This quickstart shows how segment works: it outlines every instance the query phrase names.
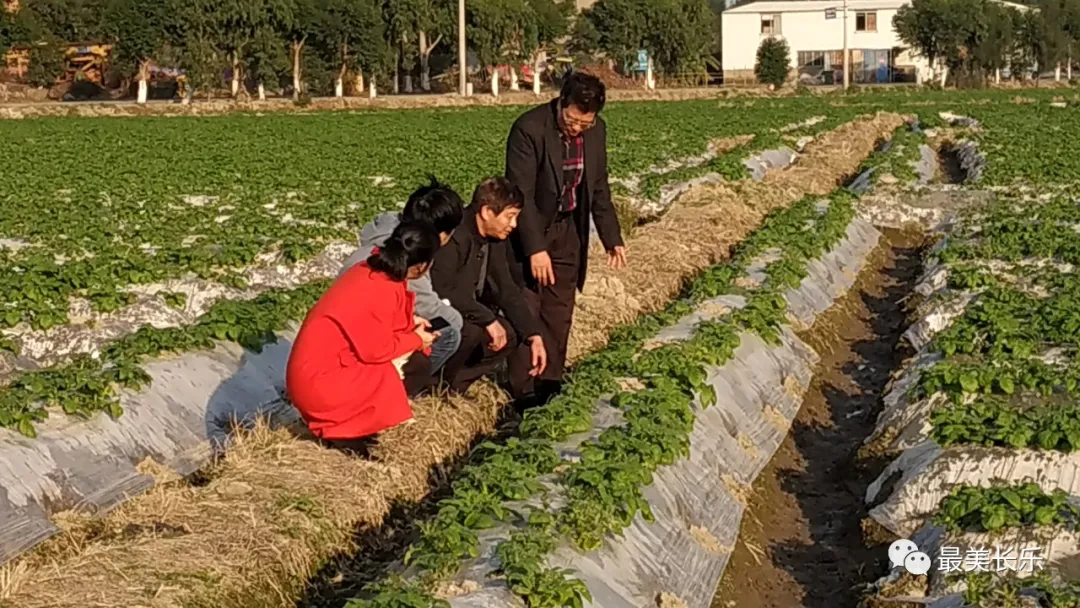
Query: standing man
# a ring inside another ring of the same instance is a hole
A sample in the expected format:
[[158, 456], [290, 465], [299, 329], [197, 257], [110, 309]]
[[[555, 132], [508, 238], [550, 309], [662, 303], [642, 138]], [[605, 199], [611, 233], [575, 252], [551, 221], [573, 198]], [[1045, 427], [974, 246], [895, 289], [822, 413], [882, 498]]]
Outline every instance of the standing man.
[[[512, 126], [507, 143], [506, 177], [523, 191], [525, 201], [512, 244], [516, 258], [515, 277], [525, 285], [526, 302], [540, 320], [543, 338], [548, 350], [548, 367], [522, 395], [515, 395], [524, 407], [544, 402], [561, 387], [576, 296], [585, 283], [591, 219], [607, 252], [609, 268], [625, 268], [626, 257], [618, 219], [611, 199], [608, 177], [605, 124], [598, 116], [605, 103], [605, 88], [599, 78], [575, 71], [566, 78], [558, 98], [524, 113]], [[517, 367], [525, 369], [527, 363], [521, 360]], [[520, 351], [514, 355], [523, 358], [527, 353]]]

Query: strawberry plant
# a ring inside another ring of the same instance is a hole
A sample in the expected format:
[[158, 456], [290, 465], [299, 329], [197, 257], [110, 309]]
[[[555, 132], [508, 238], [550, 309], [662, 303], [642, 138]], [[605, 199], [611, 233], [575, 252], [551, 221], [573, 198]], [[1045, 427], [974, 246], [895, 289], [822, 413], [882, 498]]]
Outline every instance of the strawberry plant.
[[16, 375], [7, 386], [0, 387], [0, 426], [14, 429], [28, 436], [34, 436], [33, 423], [47, 418], [46, 406], [57, 406], [67, 414], [87, 417], [100, 411], [119, 417], [118, 388], [136, 390], [147, 385], [151, 378], [138, 366], [142, 360], [169, 352], [179, 352], [212, 347], [215, 340], [233, 340], [256, 352], [277, 339], [274, 332], [285, 329], [290, 321], [301, 319], [328, 286], [327, 281], [317, 281], [293, 290], [271, 290], [250, 301], [238, 302], [223, 301], [214, 306], [193, 325], [188, 327], [160, 329], [144, 327], [108, 345], [96, 360], [84, 355], [77, 356], [69, 364]]
[[592, 596], [583, 582], [569, 578], [573, 571], [546, 567], [544, 560], [546, 555], [555, 549], [557, 539], [555, 518], [546, 510], [534, 510], [529, 513], [526, 529], [513, 531], [508, 541], [498, 544], [495, 554], [500, 563], [497, 574], [503, 577], [511, 591], [523, 599], [529, 608], [582, 608], [585, 601], [592, 602]]
[[1025, 407], [996, 396], [983, 396], [969, 403], [948, 405], [931, 412], [932, 438], [942, 446], [959, 445], [977, 445], [1018, 448], [1033, 448], [1071, 452], [1080, 449], [1080, 407], [1073, 403], [1038, 403]]
[[1006, 527], [1066, 525], [1076, 528], [1080, 522], [1080, 509], [1070, 503], [1068, 494], [1059, 489], [1049, 493], [1044, 492], [1035, 482], [1012, 485], [999, 484], [989, 487], [959, 485], [944, 498], [935, 519], [935, 524], [946, 526], [951, 530], [977, 532], [992, 532]]
[[364, 590], [370, 596], [363, 599], [351, 599], [345, 604], [345, 608], [450, 608], [450, 602], [435, 599], [418, 584], [404, 579], [399, 576], [367, 585]]

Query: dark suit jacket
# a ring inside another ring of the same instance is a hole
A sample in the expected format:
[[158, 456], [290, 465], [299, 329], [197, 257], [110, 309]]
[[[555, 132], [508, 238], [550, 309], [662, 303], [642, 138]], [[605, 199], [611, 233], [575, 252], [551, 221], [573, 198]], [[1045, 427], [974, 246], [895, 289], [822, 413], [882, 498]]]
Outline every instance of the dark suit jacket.
[[471, 205], [466, 208], [462, 223], [445, 246], [441, 247], [435, 257], [430, 273], [434, 290], [440, 297], [448, 299], [453, 307], [461, 313], [465, 321], [485, 327], [495, 321], [500, 310], [522, 339], [540, 334], [538, 323], [525, 302], [521, 285], [514, 279], [510, 269], [512, 263], [509, 245], [506, 241], [488, 240], [488, 261], [483, 293], [477, 298], [476, 289], [482, 263], [481, 248], [485, 240], [479, 233], [476, 223], [476, 209]]
[[[519, 264], [514, 270], [516, 280], [531, 279], [528, 256], [546, 249], [545, 233], [556, 219], [564, 183], [562, 166], [563, 148], [557, 118], [558, 99], [526, 112], [515, 121], [509, 134], [506, 153], [506, 177], [521, 189], [525, 196], [525, 205], [518, 221], [518, 229], [511, 241]], [[596, 125], [583, 134], [584, 156], [584, 172], [574, 217], [581, 243], [581, 258], [578, 288], [584, 286], [588, 256], [590, 215], [594, 221], [600, 238], [607, 251], [623, 244], [618, 220], [611, 199], [608, 177], [605, 122], [598, 118]]]

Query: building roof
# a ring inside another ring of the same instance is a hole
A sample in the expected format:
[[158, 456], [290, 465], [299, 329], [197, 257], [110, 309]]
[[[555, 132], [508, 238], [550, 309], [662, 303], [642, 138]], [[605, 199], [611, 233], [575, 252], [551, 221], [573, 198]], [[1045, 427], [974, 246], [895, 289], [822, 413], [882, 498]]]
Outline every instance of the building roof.
[[[741, 5], [728, 9], [725, 13], [773, 13], [796, 12], [816, 12], [831, 8], [842, 10], [843, 6], [843, 0], [764, 0]], [[895, 9], [907, 4], [909, 0], [847, 0], [848, 10], [867, 9]]]
[[[831, 8], [842, 10], [843, 6], [843, 0], [764, 0], [741, 5], [728, 9], [724, 13], [774, 13], [797, 12], [816, 12]], [[853, 10], [866, 10], [897, 9], [909, 3], [908, 0], [848, 0], [847, 4], [849, 12]], [[1032, 7], [1001, 0], [996, 0], [1001, 4], [1020, 10], [1028, 10]]]

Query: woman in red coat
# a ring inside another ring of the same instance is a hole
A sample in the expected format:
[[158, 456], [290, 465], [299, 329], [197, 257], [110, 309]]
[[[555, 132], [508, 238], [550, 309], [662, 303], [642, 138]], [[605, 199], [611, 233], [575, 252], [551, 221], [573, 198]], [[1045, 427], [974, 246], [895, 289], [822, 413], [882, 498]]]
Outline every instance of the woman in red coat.
[[407, 290], [406, 281], [422, 277], [429, 269], [440, 242], [436, 229], [425, 222], [407, 222], [399, 225], [383, 245], [364, 262], [351, 268], [336, 281], [309, 312], [297, 335], [287, 364], [286, 384], [289, 397], [315, 436], [332, 444], [347, 445], [353, 440], [364, 438], [410, 420], [412, 415], [401, 370], [407, 360], [423, 356], [418, 352], [430, 347], [437, 335], [425, 320], [414, 317], [414, 294]]

